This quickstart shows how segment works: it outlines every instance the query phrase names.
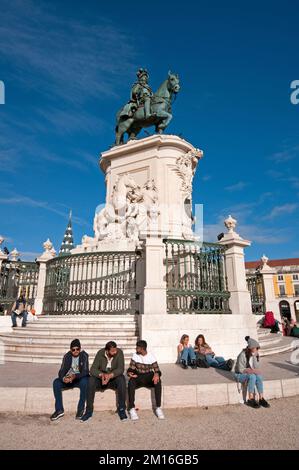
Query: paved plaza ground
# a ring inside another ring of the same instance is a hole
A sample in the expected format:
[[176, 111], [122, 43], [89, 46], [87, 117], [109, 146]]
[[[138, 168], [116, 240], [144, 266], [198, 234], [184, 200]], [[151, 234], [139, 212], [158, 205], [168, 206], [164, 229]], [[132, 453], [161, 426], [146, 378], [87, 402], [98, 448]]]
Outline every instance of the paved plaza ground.
[[299, 423], [298, 419], [299, 397], [295, 397], [271, 400], [271, 408], [254, 410], [249, 408], [245, 405], [235, 405], [219, 407], [175, 409], [165, 410], [166, 417], [165, 421], [159, 421], [151, 411], [140, 411], [140, 420], [136, 422], [120, 422], [117, 416], [111, 412], [97, 412], [89, 422], [83, 423], [76, 421], [73, 415], [69, 414], [63, 417], [60, 421], [52, 423], [47, 415], [0, 414], [1, 433], [0, 438], [0, 449], [55, 449], [59, 450], [74, 449], [106, 450], [121, 449], [144, 449], [148, 450], [191, 449], [299, 449]]

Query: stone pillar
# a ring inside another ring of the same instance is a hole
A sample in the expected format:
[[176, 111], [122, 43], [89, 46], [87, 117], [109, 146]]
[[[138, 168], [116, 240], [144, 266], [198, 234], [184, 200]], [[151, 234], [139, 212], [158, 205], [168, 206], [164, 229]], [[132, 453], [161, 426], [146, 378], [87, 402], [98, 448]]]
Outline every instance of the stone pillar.
[[277, 319], [280, 320], [280, 313], [277, 307], [278, 302], [277, 301], [275, 294], [273, 281], [273, 277], [276, 273], [276, 269], [271, 267], [266, 263], [268, 263], [268, 259], [264, 254], [261, 258], [262, 266], [259, 270], [260, 274], [262, 275], [264, 291], [265, 301], [265, 307], [266, 311], [272, 311]]
[[45, 251], [43, 253], [37, 260], [39, 264], [39, 273], [37, 289], [37, 293], [34, 304], [34, 307], [37, 315], [40, 315], [42, 313], [43, 307], [44, 292], [45, 288], [46, 276], [47, 261], [48, 261], [56, 256], [56, 253], [50, 240], [48, 239], [43, 245]]
[[225, 258], [225, 264], [228, 288], [231, 295], [229, 301], [230, 308], [233, 314], [248, 315], [252, 315], [251, 301], [250, 294], [247, 287], [244, 254], [244, 248], [250, 246], [251, 242], [240, 237], [240, 235], [234, 231], [237, 221], [230, 216], [224, 221], [224, 223], [228, 231], [218, 243], [226, 247]]
[[166, 294], [166, 267], [164, 262], [165, 254], [165, 246], [161, 238], [151, 237], [146, 239], [145, 244], [145, 286], [143, 292], [143, 315], [164, 315], [167, 313]]
[[4, 237], [0, 236], [0, 269], [1, 271], [1, 266], [3, 261], [8, 259], [8, 255], [4, 254], [5, 253], [1, 250], [1, 246], [5, 239]]

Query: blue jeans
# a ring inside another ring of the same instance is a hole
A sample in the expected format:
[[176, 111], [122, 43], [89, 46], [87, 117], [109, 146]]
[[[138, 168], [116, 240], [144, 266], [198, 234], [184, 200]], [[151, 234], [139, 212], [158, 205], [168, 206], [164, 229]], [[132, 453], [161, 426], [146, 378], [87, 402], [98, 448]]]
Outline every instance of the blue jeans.
[[226, 360], [222, 357], [214, 356], [210, 354], [206, 354], [206, 359], [209, 365], [212, 367], [223, 369], [227, 369], [226, 362]]
[[195, 361], [196, 359], [196, 355], [192, 346], [188, 347], [190, 348], [184, 348], [181, 353], [180, 357], [180, 361], [183, 361], [183, 359], [186, 363], [187, 364], [191, 363], [191, 361]]
[[248, 392], [250, 393], [254, 393], [256, 387], [259, 394], [263, 394], [263, 378], [261, 375], [249, 374], [243, 374], [237, 373], [236, 372], [235, 377], [238, 382], [243, 383], [248, 382]]
[[22, 318], [22, 327], [26, 327], [27, 321], [27, 311], [25, 311], [18, 315], [16, 313], [12, 312], [11, 317], [13, 326], [15, 327], [17, 326], [17, 322], [16, 319], [18, 318]]
[[78, 404], [77, 410], [80, 411], [84, 410], [86, 398], [88, 380], [87, 376], [77, 380], [72, 383], [67, 384], [58, 378], [55, 379], [53, 383], [53, 390], [55, 398], [55, 411], [64, 411], [63, 405], [62, 392], [63, 390], [72, 389], [76, 387], [80, 389], [80, 396]]

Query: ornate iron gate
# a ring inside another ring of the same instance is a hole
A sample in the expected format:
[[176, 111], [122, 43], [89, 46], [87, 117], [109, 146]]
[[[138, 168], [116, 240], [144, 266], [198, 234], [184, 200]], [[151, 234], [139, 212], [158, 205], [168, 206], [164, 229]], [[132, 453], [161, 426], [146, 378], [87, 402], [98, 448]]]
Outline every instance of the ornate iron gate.
[[257, 314], [265, 314], [265, 298], [263, 281], [262, 274], [257, 272], [253, 274], [249, 274], [246, 276], [247, 286], [250, 293], [252, 306], [252, 313]]
[[139, 313], [139, 296], [136, 290], [136, 265], [140, 254], [133, 252], [96, 252], [58, 257], [47, 262], [47, 269], [43, 312], [49, 314], [114, 314]]
[[166, 239], [168, 240], [164, 240], [166, 253], [166, 273], [167, 295], [167, 307], [168, 313], [231, 313], [229, 306], [229, 299], [230, 295], [227, 289], [227, 284], [225, 272], [224, 255], [225, 248], [217, 244], [207, 243], [200, 244], [193, 242]]
[[2, 307], [1, 310], [9, 310], [18, 296], [22, 293], [25, 297], [28, 304], [32, 306], [35, 300], [39, 273], [39, 265], [35, 262], [14, 261], [4, 260], [1, 265], [0, 278], [0, 303]]

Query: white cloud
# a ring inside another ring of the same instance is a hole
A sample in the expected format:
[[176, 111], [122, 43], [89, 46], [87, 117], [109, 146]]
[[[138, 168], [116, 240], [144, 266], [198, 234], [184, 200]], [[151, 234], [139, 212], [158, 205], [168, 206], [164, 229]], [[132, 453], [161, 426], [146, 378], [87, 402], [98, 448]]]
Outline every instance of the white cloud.
[[286, 214], [290, 214], [294, 213], [297, 209], [299, 204], [295, 203], [287, 203], [289, 204], [279, 205], [273, 207], [269, 214], [263, 217], [264, 220], [270, 220], [275, 218]]
[[224, 189], [231, 192], [237, 191], [241, 191], [242, 190], [249, 185], [249, 183], [241, 181], [238, 182], [232, 185], [228, 186], [227, 185]]
[[[54, 206], [49, 204], [48, 202], [36, 200], [26, 196], [20, 195], [16, 195], [9, 197], [4, 197], [0, 198], [0, 204], [7, 205], [17, 205], [33, 207], [49, 211], [54, 213], [68, 220], [69, 212], [64, 212]], [[79, 217], [73, 216], [73, 221], [79, 225], [84, 226], [90, 226], [90, 223]]]

